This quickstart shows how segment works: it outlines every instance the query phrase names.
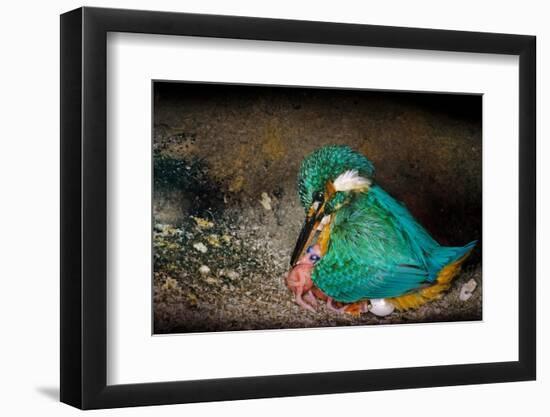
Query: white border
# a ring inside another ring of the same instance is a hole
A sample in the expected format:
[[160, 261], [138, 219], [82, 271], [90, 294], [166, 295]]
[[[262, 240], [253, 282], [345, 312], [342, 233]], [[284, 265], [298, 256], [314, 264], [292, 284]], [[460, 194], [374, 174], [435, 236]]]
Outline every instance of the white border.
[[[245, 376], [518, 360], [518, 57], [512, 56], [400, 50], [271, 42], [215, 39], [116, 33], [108, 35], [108, 359], [108, 384], [152, 382]], [[151, 206], [151, 79], [363, 88], [397, 90], [483, 93], [483, 278], [484, 300], [482, 322], [360, 327], [332, 329], [259, 331], [161, 336], [151, 336], [151, 252], [150, 248]]]

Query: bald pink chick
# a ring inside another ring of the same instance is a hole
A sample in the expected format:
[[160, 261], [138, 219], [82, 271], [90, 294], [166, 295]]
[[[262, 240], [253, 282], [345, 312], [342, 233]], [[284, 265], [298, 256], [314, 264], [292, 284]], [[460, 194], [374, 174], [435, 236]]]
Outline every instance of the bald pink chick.
[[288, 273], [286, 277], [286, 285], [294, 294], [296, 303], [305, 309], [315, 312], [314, 308], [317, 304], [316, 298], [312, 292], [314, 286], [311, 277], [312, 271], [315, 265], [321, 258], [320, 246], [317, 244], [308, 248], [305, 254]]

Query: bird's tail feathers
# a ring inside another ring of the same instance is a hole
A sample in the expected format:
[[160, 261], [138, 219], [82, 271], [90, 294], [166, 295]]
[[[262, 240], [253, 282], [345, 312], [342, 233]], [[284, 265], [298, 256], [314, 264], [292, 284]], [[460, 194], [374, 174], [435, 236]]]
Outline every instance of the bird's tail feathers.
[[477, 241], [473, 241], [462, 247], [452, 247], [438, 246], [432, 250], [429, 257], [430, 277], [432, 280], [436, 280], [443, 269], [447, 266], [456, 263], [462, 263], [462, 261], [466, 259], [477, 243]]
[[434, 251], [432, 259], [436, 262], [442, 262], [436, 271], [433, 284], [412, 293], [389, 299], [394, 306], [400, 310], [415, 309], [432, 300], [440, 298], [443, 293], [448, 290], [454, 277], [458, 274], [464, 261], [469, 255], [478, 241], [473, 241], [463, 247], [439, 247]]

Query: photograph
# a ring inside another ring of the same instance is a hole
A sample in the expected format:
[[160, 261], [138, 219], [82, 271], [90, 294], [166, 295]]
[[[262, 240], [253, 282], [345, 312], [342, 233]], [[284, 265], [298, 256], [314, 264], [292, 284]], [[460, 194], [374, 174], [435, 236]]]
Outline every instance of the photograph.
[[209, 83], [156, 80], [152, 82], [152, 158], [153, 334], [166, 334], [445, 322], [482, 321], [482, 95], [288, 86]]
[[[542, 403], [537, 341], [546, 336], [537, 331], [537, 63], [541, 64], [540, 35], [549, 31], [541, 13], [529, 13], [529, 8], [502, 11], [495, 20], [494, 7], [458, 8], [451, 15], [414, 5], [405, 22], [388, 6], [385, 15], [370, 7], [297, 10], [295, 1], [286, 13], [244, 7], [166, 10], [76, 6], [61, 12], [57, 34], [50, 30], [57, 53], [47, 53], [58, 61], [36, 80], [32, 98], [40, 102], [29, 113], [29, 95], [21, 95], [21, 82], [15, 85], [11, 108], [21, 108], [24, 115], [9, 138], [36, 116], [33, 125], [58, 129], [60, 146], [50, 146], [44, 135], [28, 135], [20, 139], [24, 152], [8, 152], [9, 172], [28, 176], [28, 186], [14, 185], [31, 216], [6, 216], [9, 238], [38, 236], [47, 240], [59, 238], [59, 257], [41, 250], [54, 248], [50, 241], [30, 256], [26, 244], [17, 246], [21, 256], [42, 268], [34, 274], [43, 291], [30, 291], [52, 304], [49, 310], [34, 298], [33, 309], [22, 308], [21, 291], [8, 291], [8, 314], [33, 312], [27, 320], [8, 320], [8, 325], [24, 328], [28, 339], [16, 337], [18, 349], [52, 337], [37, 366], [14, 367], [7, 380], [25, 380], [37, 385], [34, 396], [42, 410], [56, 388], [60, 402], [80, 410], [132, 407], [137, 413], [160, 405], [170, 416], [209, 401], [212, 415], [227, 414], [231, 403], [240, 417], [266, 411], [262, 398], [277, 406], [272, 414], [324, 411], [327, 416], [358, 408], [374, 414], [387, 413], [387, 401], [372, 400], [386, 395], [393, 411], [425, 416], [431, 408], [464, 414], [464, 407], [447, 407], [468, 392], [465, 404], [489, 404], [510, 412], [516, 405], [513, 390], [528, 398], [534, 409]], [[46, 166], [55, 174], [59, 194], [36, 182], [44, 180], [44, 168], [39, 175], [26, 168]], [[44, 279], [40, 256], [57, 268], [59, 285], [50, 285]], [[49, 49], [15, 46], [31, 70], [37, 54]], [[49, 233], [20, 233], [21, 223], [60, 226]], [[55, 222], [32, 221], [50, 196]], [[12, 263], [16, 267], [7, 282], [28, 283], [19, 279], [25, 260]], [[28, 396], [13, 396], [14, 411], [30, 403]], [[410, 407], [425, 395], [428, 407]], [[59, 89], [58, 94], [33, 94], [41, 89]], [[29, 332], [22, 322], [34, 324], [40, 333]], [[52, 25], [43, 13], [37, 27]], [[31, 47], [44, 38], [32, 33]], [[59, 106], [41, 105], [59, 97]], [[44, 82], [51, 73], [57, 82]]]

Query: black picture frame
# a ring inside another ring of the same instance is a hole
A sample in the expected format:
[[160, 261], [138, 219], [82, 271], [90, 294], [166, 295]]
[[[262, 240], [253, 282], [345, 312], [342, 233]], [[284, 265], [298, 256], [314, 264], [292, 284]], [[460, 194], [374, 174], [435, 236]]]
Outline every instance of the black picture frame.
[[[536, 203], [536, 115], [536, 38], [531, 36], [288, 20], [96, 8], [84, 7], [61, 15], [61, 361], [61, 401], [79, 408], [88, 409], [336, 393], [534, 380], [536, 376]], [[266, 376], [119, 385], [107, 385], [107, 295], [106, 252], [107, 240], [106, 41], [108, 32], [122, 32], [295, 42], [515, 55], [519, 58], [519, 361], [506, 362]]]

